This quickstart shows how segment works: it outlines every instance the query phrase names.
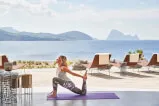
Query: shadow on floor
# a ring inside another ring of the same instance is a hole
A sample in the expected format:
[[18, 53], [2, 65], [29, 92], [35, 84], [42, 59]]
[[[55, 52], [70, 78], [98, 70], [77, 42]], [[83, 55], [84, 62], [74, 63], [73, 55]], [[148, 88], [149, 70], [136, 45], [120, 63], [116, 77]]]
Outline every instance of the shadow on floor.
[[159, 72], [155, 71], [141, 71], [148, 74], [150, 74], [159, 75]]
[[101, 73], [89, 73], [88, 75], [100, 78], [107, 79], [121, 79], [123, 78], [112, 76], [111, 76]]
[[114, 72], [121, 75], [119, 76], [123, 76], [123, 77], [127, 76], [131, 77], [144, 78], [148, 78], [153, 76], [151, 76], [143, 75], [135, 73], [129, 72]]

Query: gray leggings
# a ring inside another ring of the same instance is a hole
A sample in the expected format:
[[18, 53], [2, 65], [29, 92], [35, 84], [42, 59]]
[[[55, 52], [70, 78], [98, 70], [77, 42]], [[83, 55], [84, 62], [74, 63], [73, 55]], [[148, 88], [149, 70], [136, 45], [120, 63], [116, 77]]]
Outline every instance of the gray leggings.
[[83, 79], [82, 90], [76, 87], [74, 83], [71, 81], [66, 81], [60, 78], [56, 77], [54, 77], [53, 80], [53, 87], [54, 91], [58, 92], [57, 91], [57, 88], [58, 84], [59, 84], [64, 87], [77, 94], [84, 95], [85, 95], [87, 91], [86, 86], [86, 81], [84, 80]]

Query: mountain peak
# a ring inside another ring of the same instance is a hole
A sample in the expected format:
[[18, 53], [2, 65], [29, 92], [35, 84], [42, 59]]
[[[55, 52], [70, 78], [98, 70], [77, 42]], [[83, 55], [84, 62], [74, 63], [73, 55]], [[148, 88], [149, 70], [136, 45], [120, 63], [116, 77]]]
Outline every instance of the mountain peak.
[[127, 35], [115, 29], [112, 29], [107, 38], [107, 40], [139, 40], [138, 36], [137, 35], [133, 36], [129, 34]]
[[11, 27], [1, 27], [0, 29], [5, 31], [8, 32], [13, 33], [17, 33], [20, 32], [15, 29]]

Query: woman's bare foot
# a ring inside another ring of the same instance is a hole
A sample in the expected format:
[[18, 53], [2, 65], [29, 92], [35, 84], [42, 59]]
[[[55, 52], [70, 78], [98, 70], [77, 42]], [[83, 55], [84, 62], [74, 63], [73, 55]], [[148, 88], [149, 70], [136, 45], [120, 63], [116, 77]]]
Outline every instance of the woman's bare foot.
[[56, 91], [52, 91], [48, 96], [48, 98], [53, 98], [57, 97], [57, 95]]
[[53, 91], [51, 91], [48, 95], [54, 94], [53, 93]]

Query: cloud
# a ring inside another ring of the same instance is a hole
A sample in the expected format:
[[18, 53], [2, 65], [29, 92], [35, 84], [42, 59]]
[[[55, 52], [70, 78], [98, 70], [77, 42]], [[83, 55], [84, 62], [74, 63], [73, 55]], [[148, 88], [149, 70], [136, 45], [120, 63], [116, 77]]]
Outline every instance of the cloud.
[[155, 19], [159, 18], [159, 14], [157, 13], [159, 13], [159, 9], [149, 9], [135, 10], [136, 9], [132, 10], [126, 9], [124, 10], [109, 10], [97, 13], [99, 14], [97, 15], [101, 15], [100, 16], [105, 18], [106, 19]]
[[[15, 26], [18, 28], [16, 29], [24, 30], [26, 29], [34, 32], [34, 31], [38, 32], [40, 31], [56, 33], [60, 33], [65, 31], [74, 30], [78, 30], [94, 35], [99, 35], [102, 39], [103, 35], [105, 38], [105, 33], [108, 33], [112, 28], [116, 28], [122, 31], [127, 32], [135, 32], [140, 33], [144, 36], [146, 36], [145, 29], [152, 30], [151, 33], [155, 33], [156, 31], [156, 35], [157, 37], [158, 30], [154, 28], [158, 28], [159, 12], [159, 8], [141, 8], [143, 9], [127, 8], [123, 9], [123, 8], [114, 9], [98, 8], [91, 5], [82, 4], [78, 3], [79, 4], [66, 0], [40, 0], [37, 2], [30, 2], [26, 0], [0, 0], [0, 16], [2, 16], [0, 21], [1, 25], [8, 26]], [[28, 15], [29, 12], [32, 15]], [[143, 31], [139, 31], [143, 29], [145, 30]], [[152, 26], [155, 27], [151, 29]], [[9, 17], [14, 17], [12, 18]]]
[[118, 20], [122, 20], [120, 19], [127, 20], [135, 20], [152, 19], [159, 19], [159, 9], [147, 9], [135, 10], [129, 9], [113, 10], [104, 10], [100, 11], [88, 8], [85, 5], [85, 7], [70, 13], [61, 14], [60, 13], [61, 17], [65, 17], [65, 19], [63, 20], [69, 19], [67, 20], [73, 21], [73, 20], [77, 21], [79, 20], [92, 21], [97, 22], [111, 20], [117, 19]]
[[73, 7], [72, 3], [69, 3], [68, 6], [69, 9], [72, 9]]
[[[3, 15], [6, 15], [11, 10], [15, 10], [13, 9], [20, 10], [26, 10], [23, 12], [28, 12], [32, 15], [47, 16], [55, 16], [56, 20], [63, 21], [85, 21], [102, 22], [104, 21], [118, 19], [116, 20], [127, 19], [135, 20], [138, 19], [138, 20], [145, 19], [158, 19], [159, 17], [159, 10], [158, 8], [150, 9], [152, 8], [142, 9], [111, 9], [113, 10], [109, 9], [110, 10], [105, 9], [101, 10], [84, 4], [74, 4], [65, 0], [61, 1], [53, 0], [41, 0], [37, 3], [30, 3], [29, 1], [23, 0], [0, 0], [0, 9], [6, 10], [4, 12], [0, 11]], [[64, 12], [54, 11], [53, 8], [49, 8], [50, 4], [53, 6], [57, 5], [61, 9], [67, 12]]]
[[144, 5], [146, 3], [142, 1], [138, 3], [141, 5]]
[[57, 4], [58, 3], [57, 0], [40, 0], [40, 3], [43, 5], [49, 5], [50, 3]]
[[115, 21], [115, 24], [118, 25], [123, 25], [124, 22], [120, 21]]
[[33, 4], [25, 0], [0, 0], [0, 6], [3, 6], [8, 7], [7, 11], [14, 10], [12, 9], [17, 9], [21, 10], [21, 9], [26, 11], [32, 14], [39, 15], [46, 15], [53, 16], [57, 13], [51, 9], [49, 9], [48, 4], [51, 3], [57, 3], [57, 1], [55, 0], [41, 0], [40, 3]]
[[[69, 8], [70, 12], [68, 11], [65, 13], [56, 13], [60, 16], [58, 17], [60, 20], [60, 17], [65, 17], [64, 20], [68, 19], [69, 20], [74, 21], [72, 20], [79, 21], [83, 20], [90, 21], [95, 21], [99, 22], [101, 21], [112, 20], [116, 19], [119, 20], [124, 19], [129, 20], [134, 20], [151, 19], [159, 19], [159, 8], [152, 8], [134, 9], [131, 8], [127, 9], [101, 9], [90, 6], [92, 5], [80, 4], [74, 4], [71, 2], [65, 1], [65, 4], [68, 5], [68, 10]], [[145, 3], [142, 0], [141, 4]], [[67, 10], [67, 8], [62, 8], [65, 9]]]

